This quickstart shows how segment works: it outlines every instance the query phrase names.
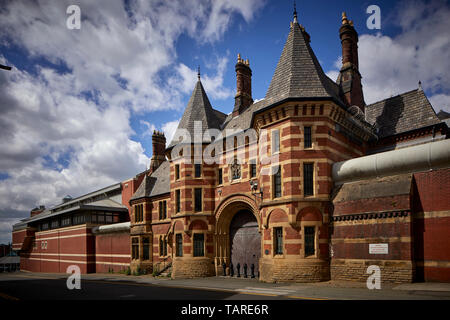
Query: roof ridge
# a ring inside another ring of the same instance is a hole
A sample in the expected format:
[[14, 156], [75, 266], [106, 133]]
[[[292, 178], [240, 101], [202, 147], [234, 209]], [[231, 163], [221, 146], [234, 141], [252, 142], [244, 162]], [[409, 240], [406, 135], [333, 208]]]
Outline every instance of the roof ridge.
[[[196, 84], [177, 128], [176, 132], [181, 129], [186, 129], [193, 138], [194, 130], [194, 121], [201, 121], [202, 125], [202, 131], [211, 128], [220, 129], [221, 121], [215, 113], [219, 111], [213, 108], [204, 88], [200, 79], [199, 79]], [[168, 147], [169, 148], [173, 147], [177, 142], [172, 139]]]
[[[383, 100], [379, 100], [370, 104], [368, 104], [367, 103], [366, 108], [375, 104], [391, 99], [399, 97], [403, 95], [404, 95], [418, 91], [422, 91], [423, 93], [423, 90], [419, 90], [417, 87], [416, 89], [414, 89], [397, 94], [397, 95], [382, 99]], [[424, 96], [426, 97], [425, 93]]]

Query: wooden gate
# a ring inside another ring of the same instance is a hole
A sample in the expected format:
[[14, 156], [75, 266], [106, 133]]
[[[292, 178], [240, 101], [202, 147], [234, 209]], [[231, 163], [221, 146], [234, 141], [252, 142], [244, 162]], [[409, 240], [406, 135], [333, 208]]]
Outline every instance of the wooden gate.
[[259, 266], [258, 264], [261, 252], [261, 236], [258, 230], [258, 224], [256, 219], [252, 213], [247, 210], [237, 212], [230, 223], [230, 238], [231, 258], [236, 276], [237, 271], [236, 270], [238, 263], [240, 264], [241, 276], [243, 273], [244, 264], [247, 264], [247, 273], [250, 278], [251, 273], [251, 265], [254, 264], [255, 270], [254, 272], [256, 277], [258, 277]]

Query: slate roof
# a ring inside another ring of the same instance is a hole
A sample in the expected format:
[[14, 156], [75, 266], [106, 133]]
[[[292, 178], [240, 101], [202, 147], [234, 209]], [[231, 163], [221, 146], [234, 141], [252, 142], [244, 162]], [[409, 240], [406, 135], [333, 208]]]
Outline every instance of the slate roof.
[[365, 111], [366, 117], [366, 121], [375, 126], [378, 130], [377, 135], [381, 138], [398, 134], [412, 130], [440, 123], [441, 122], [437, 116], [433, 108], [422, 90], [419, 88], [366, 106]]
[[[186, 129], [190, 134], [193, 140], [194, 126], [194, 121], [201, 121], [202, 125], [202, 132], [211, 128], [219, 129], [224, 120], [226, 115], [219, 111], [212, 108], [203, 86], [199, 78], [197, 82], [186, 108], [178, 126], [177, 130]], [[178, 141], [172, 140], [168, 147], [169, 148], [175, 145]]]
[[152, 197], [170, 192], [170, 165], [169, 161], [164, 161], [150, 176], [146, 175], [140, 185], [136, 191], [130, 199], [129, 201], [139, 199], [145, 197]]
[[445, 110], [441, 110], [437, 113], [437, 117], [441, 120], [450, 119], [450, 113], [443, 111]]
[[265, 97], [266, 103], [271, 104], [281, 101], [288, 98], [332, 98], [344, 106], [339, 96], [339, 86], [324, 73], [309, 43], [309, 36], [298, 23], [292, 23], [291, 29], [284, 47]]

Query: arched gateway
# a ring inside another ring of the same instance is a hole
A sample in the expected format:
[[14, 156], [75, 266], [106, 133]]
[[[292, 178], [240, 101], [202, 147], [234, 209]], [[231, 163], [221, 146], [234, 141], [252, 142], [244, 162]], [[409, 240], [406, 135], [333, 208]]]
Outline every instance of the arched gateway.
[[257, 278], [259, 271], [259, 259], [261, 256], [261, 226], [259, 212], [254, 202], [254, 200], [246, 196], [237, 196], [236, 195], [223, 200], [216, 211], [215, 246], [215, 255], [216, 275], [223, 275], [223, 263], [226, 263], [226, 274], [230, 275], [230, 263], [233, 262], [234, 273], [237, 274], [237, 265], [239, 262], [241, 274], [243, 273], [244, 264], [247, 264], [247, 271], [249, 278], [251, 275], [251, 265], [254, 264], [254, 273]]

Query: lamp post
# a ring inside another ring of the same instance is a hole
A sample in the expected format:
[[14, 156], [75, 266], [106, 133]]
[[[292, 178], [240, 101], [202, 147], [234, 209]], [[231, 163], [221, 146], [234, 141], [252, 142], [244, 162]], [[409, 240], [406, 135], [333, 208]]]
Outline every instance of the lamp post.
[[263, 192], [260, 187], [260, 191], [258, 192], [257, 193], [258, 186], [258, 182], [256, 181], [250, 180], [250, 186], [252, 194], [252, 195], [257, 196], [259, 196], [262, 201], [263, 197]]

